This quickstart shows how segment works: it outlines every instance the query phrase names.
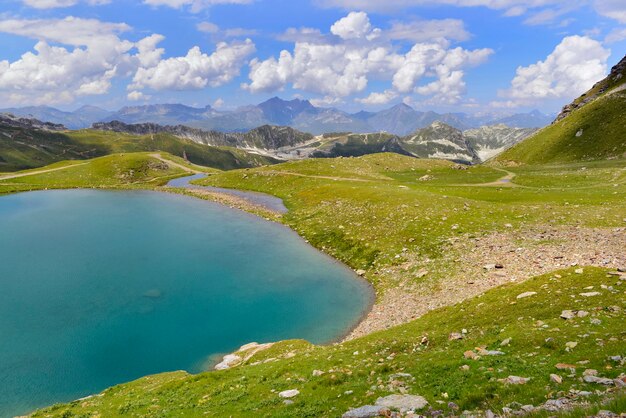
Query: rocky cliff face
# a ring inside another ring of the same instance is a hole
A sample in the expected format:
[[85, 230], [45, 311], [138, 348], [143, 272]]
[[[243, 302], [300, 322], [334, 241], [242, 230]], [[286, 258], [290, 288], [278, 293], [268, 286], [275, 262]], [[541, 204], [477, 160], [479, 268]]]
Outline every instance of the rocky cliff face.
[[406, 137], [401, 139], [405, 149], [415, 156], [423, 158], [433, 158], [446, 159], [466, 163], [475, 163], [480, 162], [479, 157], [463, 134], [463, 132], [440, 121], [435, 121], [428, 128], [421, 129]]
[[469, 144], [476, 153], [482, 162], [497, 155], [506, 149], [530, 136], [538, 130], [534, 128], [511, 128], [501, 123], [500, 125], [486, 126], [474, 129], [467, 130], [462, 133], [467, 140]]
[[608, 76], [604, 79], [596, 83], [591, 89], [569, 104], [564, 106], [554, 122], [557, 122], [565, 118], [574, 111], [582, 107], [595, 100], [603, 94], [621, 90], [626, 86], [626, 55], [619, 63], [613, 66]]

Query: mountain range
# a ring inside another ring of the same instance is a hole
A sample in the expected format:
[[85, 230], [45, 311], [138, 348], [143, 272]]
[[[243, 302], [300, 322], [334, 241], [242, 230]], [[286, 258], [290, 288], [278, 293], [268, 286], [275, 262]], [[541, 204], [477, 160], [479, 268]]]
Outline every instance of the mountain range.
[[417, 130], [406, 136], [394, 135], [386, 132], [374, 133], [330, 133], [314, 136], [286, 126], [263, 125], [243, 133], [235, 132], [227, 133], [216, 131], [207, 131], [182, 125], [166, 126], [151, 123], [137, 124], [127, 124], [118, 121], [95, 123], [92, 130], [107, 131], [136, 135], [168, 134], [179, 138], [214, 147], [224, 146], [238, 148], [249, 152], [283, 160], [300, 159], [312, 157], [350, 157], [382, 152], [392, 152], [420, 158], [432, 158], [447, 159], [466, 164], [478, 163], [490, 158], [536, 132], [536, 128], [511, 128], [504, 125], [485, 126], [463, 131], [440, 121], [434, 121], [429, 126]]
[[432, 111], [420, 112], [405, 104], [401, 104], [376, 112], [361, 111], [356, 113], [348, 113], [335, 108], [316, 107], [307, 100], [296, 99], [288, 101], [275, 97], [257, 105], [244, 106], [231, 111], [220, 111], [209, 106], [197, 108], [179, 104], [160, 104], [124, 107], [116, 111], [109, 111], [93, 106], [85, 106], [70, 112], [44, 106], [0, 109], [0, 113], [8, 113], [18, 116], [35, 118], [42, 121], [61, 124], [71, 129], [85, 129], [98, 122], [119, 121], [128, 124], [155, 123], [161, 125], [183, 125], [195, 128], [225, 132], [244, 132], [263, 125], [289, 126], [300, 131], [316, 135], [332, 132], [349, 132], [360, 133], [383, 132], [403, 136], [430, 125], [438, 120], [457, 129], [465, 130], [487, 125], [503, 124], [515, 128], [536, 128], [548, 125], [554, 118], [537, 111], [507, 115], [472, 115], [464, 113], [437, 113]]

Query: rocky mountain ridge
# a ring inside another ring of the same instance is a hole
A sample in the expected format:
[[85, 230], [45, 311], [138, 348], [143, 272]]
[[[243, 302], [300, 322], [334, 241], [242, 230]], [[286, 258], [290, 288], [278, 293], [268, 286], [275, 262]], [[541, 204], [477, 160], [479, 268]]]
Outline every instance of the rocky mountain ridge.
[[275, 97], [256, 105], [245, 106], [229, 111], [221, 111], [208, 106], [196, 108], [180, 104], [163, 104], [128, 106], [112, 112], [92, 106], [84, 106], [72, 112], [66, 112], [46, 106], [7, 109], [3, 111], [26, 117], [33, 117], [41, 120], [64, 124], [71, 129], [89, 128], [93, 123], [119, 121], [130, 124], [155, 123], [161, 125], [184, 125], [195, 128], [224, 132], [243, 132], [264, 125], [275, 125], [286, 126], [316, 135], [331, 132], [344, 132], [367, 133], [384, 131], [400, 136], [407, 135], [438, 120], [458, 129], [465, 130], [482, 126], [503, 123], [511, 127], [541, 127], [549, 124], [552, 118], [536, 111], [511, 115], [492, 114], [482, 115], [471, 115], [463, 113], [438, 113], [431, 111], [418, 111], [405, 104], [398, 104], [390, 108], [375, 112], [362, 111], [351, 113], [335, 108], [316, 107], [307, 100], [285, 100]]
[[49, 122], [43, 122], [37, 119], [31, 118], [19, 117], [9, 113], [0, 113], [0, 125], [16, 128], [32, 129], [36, 129], [50, 131], [63, 131], [68, 129], [62, 124], [57, 124]]
[[105, 123], [97, 123], [92, 126], [96, 130], [120, 132], [137, 135], [165, 133], [206, 145], [235, 147], [284, 160], [309, 158], [348, 157], [384, 152], [389, 152], [421, 158], [446, 159], [466, 164], [476, 164], [493, 156], [535, 132], [535, 129], [510, 128], [504, 125], [488, 126], [462, 131], [440, 121], [434, 121], [428, 127], [420, 129], [407, 136], [402, 137], [385, 132], [373, 133], [332, 133], [315, 136], [284, 126], [264, 125], [243, 133], [226, 133], [215, 131], [207, 131], [182, 125], [166, 126], [151, 123], [137, 124], [127, 124], [117, 121]]
[[264, 125], [250, 130], [244, 133], [226, 133], [215, 131], [207, 131], [182, 125], [173, 126], [169, 125], [164, 126], [152, 123], [128, 124], [118, 121], [95, 123], [92, 129], [104, 131], [110, 131], [140, 135], [163, 133], [168, 133], [181, 138], [188, 139], [201, 144], [213, 146], [227, 146], [263, 152], [277, 149], [282, 147], [299, 145], [313, 139], [312, 135], [298, 131], [289, 127]]

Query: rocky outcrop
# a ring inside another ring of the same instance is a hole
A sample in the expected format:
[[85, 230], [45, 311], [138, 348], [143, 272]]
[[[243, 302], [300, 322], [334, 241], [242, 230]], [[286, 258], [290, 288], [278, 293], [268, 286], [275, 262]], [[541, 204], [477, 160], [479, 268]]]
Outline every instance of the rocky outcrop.
[[64, 125], [47, 122], [43, 122], [37, 119], [31, 118], [19, 117], [9, 113], [0, 114], [0, 124], [11, 127], [17, 128], [30, 129], [34, 129], [50, 131], [63, 131], [68, 129]]
[[602, 95], [618, 86], [622, 86], [626, 79], [626, 55], [619, 63], [613, 66], [608, 76], [604, 79], [596, 83], [591, 89], [569, 104], [564, 106], [559, 114], [553, 123], [555, 123], [565, 118], [574, 111], [595, 100]]
[[464, 137], [463, 132], [444, 123], [439, 121], [434, 121], [429, 127], [419, 130], [408, 136], [401, 139], [405, 149], [416, 157], [446, 159], [468, 164], [476, 163], [480, 162], [480, 158], [471, 146], [468, 140]]

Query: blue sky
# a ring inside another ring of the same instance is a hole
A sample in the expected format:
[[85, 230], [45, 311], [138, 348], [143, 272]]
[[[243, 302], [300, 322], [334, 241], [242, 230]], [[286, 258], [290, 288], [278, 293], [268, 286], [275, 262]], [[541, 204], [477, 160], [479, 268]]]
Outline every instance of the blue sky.
[[350, 111], [362, 109], [375, 110], [403, 102], [422, 110], [477, 112], [514, 112], [536, 109], [551, 113], [590, 87], [626, 54], [626, 0], [440, 0], [322, 0], [300, 1], [269, 0], [1, 0], [0, 5], [0, 106], [50, 105], [68, 110], [88, 103], [110, 109], [148, 103], [179, 103], [228, 109], [259, 102], [276, 95], [288, 99], [296, 97], [310, 99], [317, 105], [338, 107]]

